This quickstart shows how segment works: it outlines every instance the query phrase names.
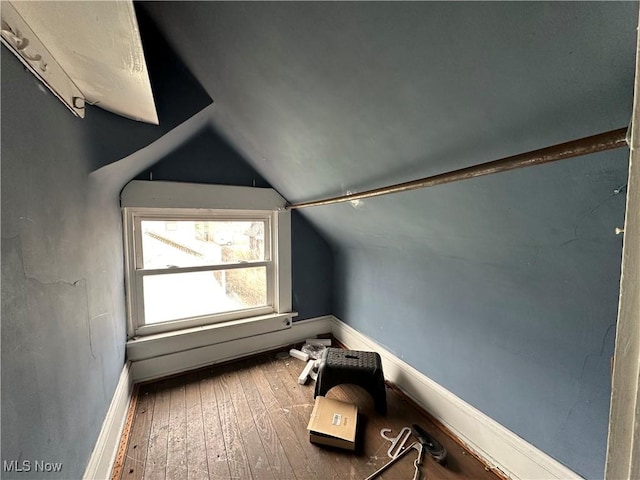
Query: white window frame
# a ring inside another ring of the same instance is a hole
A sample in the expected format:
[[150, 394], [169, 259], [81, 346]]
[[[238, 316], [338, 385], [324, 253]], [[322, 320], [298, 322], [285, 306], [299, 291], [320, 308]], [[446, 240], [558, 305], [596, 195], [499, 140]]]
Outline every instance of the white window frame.
[[[126, 186], [121, 195], [121, 204], [123, 214], [128, 333], [129, 338], [188, 329], [243, 319], [267, 319], [291, 313], [291, 239], [290, 212], [285, 209], [286, 201], [272, 189], [164, 182], [133, 181]], [[216, 220], [222, 221], [260, 219], [268, 220], [270, 228], [265, 233], [265, 244], [269, 241], [271, 256], [263, 262], [253, 262], [252, 266], [267, 266], [267, 306], [258, 307], [145, 325], [144, 320], [144, 301], [143, 280], [145, 276], [161, 273], [185, 273], [189, 271], [212, 270], [232, 268], [236, 265], [179, 268], [166, 271], [146, 270], [142, 268], [141, 234], [140, 225], [141, 220]]]

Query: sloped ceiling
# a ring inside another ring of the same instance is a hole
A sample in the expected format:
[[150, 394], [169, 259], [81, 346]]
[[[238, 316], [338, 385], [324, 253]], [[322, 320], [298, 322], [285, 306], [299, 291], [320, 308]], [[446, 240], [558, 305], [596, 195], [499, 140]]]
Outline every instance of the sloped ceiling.
[[[378, 187], [472, 165], [627, 126], [632, 108], [638, 2], [142, 2], [139, 9], [146, 11], [215, 102], [211, 109], [211, 124], [261, 175], [292, 203]], [[603, 478], [610, 397], [610, 363], [616, 319], [622, 238], [613, 232], [623, 224], [629, 150], [623, 149], [364, 201], [300, 210], [334, 244], [333, 314], [380, 343], [415, 368], [585, 478]], [[221, 165], [211, 153], [212, 166]], [[305, 246], [309, 258], [314, 248]]]
[[[624, 126], [630, 122], [637, 4], [630, 2], [486, 2], [384, 2], [326, 3], [146, 2], [139, 5], [157, 22], [169, 41], [216, 102], [211, 122], [291, 203], [367, 189], [471, 165]], [[305, 213], [333, 238], [352, 245], [363, 243], [392, 247], [418, 241], [428, 221], [431, 234], [442, 237], [433, 247], [448, 249], [450, 237], [475, 235], [474, 225], [483, 230], [523, 226], [523, 218], [538, 214], [536, 187], [526, 182], [522, 173], [514, 172], [497, 181], [491, 178], [473, 180], [462, 190], [453, 186], [436, 187], [437, 198], [425, 190], [365, 201], [356, 208], [348, 204], [314, 209]], [[585, 174], [572, 167], [586, 160], [577, 158], [560, 167], [537, 167], [548, 190], [563, 191], [567, 176], [556, 176], [558, 168], [577, 178]], [[599, 170], [603, 158], [625, 163], [626, 153], [619, 151], [589, 160]], [[562, 226], [567, 219], [560, 216], [549, 219], [550, 228]], [[521, 188], [531, 189], [525, 200], [518, 200]], [[384, 228], [375, 219], [386, 212]], [[550, 195], [547, 207], [561, 199]], [[472, 231], [459, 229], [467, 221]], [[486, 215], [494, 207], [500, 215]]]
[[[473, 165], [626, 126], [631, 118], [638, 4], [632, 2], [141, 2], [137, 7], [147, 13], [215, 103], [210, 109], [212, 127], [291, 203], [369, 189]], [[610, 367], [616, 318], [622, 238], [613, 232], [623, 224], [628, 150], [618, 150], [380, 198], [302, 210], [302, 215], [325, 234], [334, 247], [332, 314], [379, 342], [416, 369], [586, 478], [603, 478], [610, 394]], [[225, 165], [211, 152], [212, 169]], [[314, 256], [313, 247], [305, 245], [304, 255]]]

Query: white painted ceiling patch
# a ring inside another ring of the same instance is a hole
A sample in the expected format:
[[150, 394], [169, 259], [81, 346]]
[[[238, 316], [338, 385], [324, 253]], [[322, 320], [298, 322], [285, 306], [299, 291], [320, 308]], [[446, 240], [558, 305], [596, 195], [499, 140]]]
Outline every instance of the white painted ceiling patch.
[[[20, 28], [9, 25], [20, 20], [8, 18], [5, 12], [14, 11], [41, 44], [82, 94], [83, 99], [104, 109], [131, 119], [154, 124], [159, 124], [139, 31], [132, 0], [121, 1], [56, 1], [36, 2], [26, 1], [2, 2], [2, 35], [4, 43], [10, 44], [26, 34], [20, 31], [6, 31], [11, 27], [15, 30]], [[14, 44], [12, 49], [16, 55], [25, 57], [26, 47], [17, 52]], [[39, 69], [39, 64], [29, 66], [32, 71]], [[46, 84], [48, 78], [35, 72]]]

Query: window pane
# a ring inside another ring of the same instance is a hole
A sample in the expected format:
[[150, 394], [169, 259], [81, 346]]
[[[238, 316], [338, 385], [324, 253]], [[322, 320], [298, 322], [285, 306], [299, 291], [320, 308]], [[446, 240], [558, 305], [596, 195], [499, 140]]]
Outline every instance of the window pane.
[[250, 221], [157, 221], [143, 220], [141, 224], [142, 242], [143, 268], [148, 269], [213, 265], [224, 263], [236, 263], [244, 261], [263, 261], [269, 256], [265, 254], [265, 233], [268, 229], [268, 222], [264, 220]]
[[172, 320], [226, 312], [267, 305], [267, 288], [266, 267], [262, 266], [210, 272], [197, 272], [156, 275], [148, 275], [143, 278], [145, 318], [145, 323], [150, 324]]

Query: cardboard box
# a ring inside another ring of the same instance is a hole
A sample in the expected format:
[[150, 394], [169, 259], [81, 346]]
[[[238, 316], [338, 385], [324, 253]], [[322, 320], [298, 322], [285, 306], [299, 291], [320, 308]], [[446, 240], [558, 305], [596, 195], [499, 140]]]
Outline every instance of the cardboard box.
[[311, 416], [307, 429], [309, 430], [310, 442], [317, 444], [326, 445], [349, 450], [355, 450], [356, 437], [357, 409], [356, 405], [321, 396], [317, 396]]

